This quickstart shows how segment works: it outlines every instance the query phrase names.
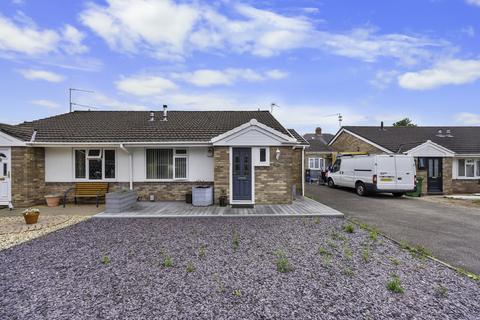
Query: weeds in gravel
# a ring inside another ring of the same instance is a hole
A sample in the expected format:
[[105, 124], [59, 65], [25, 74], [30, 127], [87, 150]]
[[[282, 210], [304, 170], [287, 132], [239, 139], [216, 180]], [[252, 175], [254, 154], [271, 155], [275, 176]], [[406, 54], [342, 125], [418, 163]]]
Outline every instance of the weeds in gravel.
[[237, 289], [233, 291], [233, 295], [236, 297], [241, 297], [241, 290]]
[[240, 241], [238, 235], [236, 231], [233, 232], [232, 241], [232, 247], [235, 252], [239, 247], [240, 243]]
[[353, 223], [349, 223], [345, 225], [344, 224], [343, 230], [347, 233], [354, 233], [355, 231], [355, 227]]
[[373, 229], [369, 231], [369, 236], [372, 241], [376, 241], [378, 237], [378, 233], [376, 229]]
[[332, 232], [331, 237], [333, 240], [338, 241], [342, 241], [340, 240], [345, 241], [346, 239], [346, 237], [336, 232]]
[[163, 266], [167, 268], [173, 267], [173, 262], [172, 258], [168, 255], [167, 255], [164, 257]]
[[389, 258], [394, 266], [396, 266], [400, 265], [400, 261], [398, 259], [391, 257]]
[[370, 256], [370, 250], [368, 246], [365, 246], [362, 251], [362, 256], [363, 260], [365, 263], [369, 262]]
[[285, 253], [279, 250], [278, 249], [275, 253], [276, 257], [277, 255], [276, 265], [277, 271], [281, 273], [285, 273], [293, 271], [293, 267], [292, 266], [289, 262], [287, 257], [286, 257]]
[[316, 224], [320, 224], [321, 220], [320, 221], [320, 217], [316, 217], [314, 223]]
[[352, 269], [348, 267], [347, 267], [343, 269], [343, 274], [349, 277], [353, 277], [354, 275], [354, 273]]
[[189, 273], [191, 273], [195, 271], [196, 270], [195, 266], [191, 263], [188, 263], [186, 268], [186, 272]]
[[343, 257], [347, 260], [352, 260], [353, 256], [352, 250], [351, 250], [349, 246], [345, 246], [344, 249], [343, 253]]
[[318, 250], [318, 253], [323, 256], [324, 255], [330, 255], [331, 253], [327, 251], [324, 247], [320, 247]]
[[109, 264], [110, 263], [110, 259], [108, 255], [104, 255], [101, 262], [105, 265]]
[[337, 248], [338, 247], [336, 243], [333, 242], [328, 240], [327, 242], [327, 246], [328, 245], [332, 248]]
[[449, 289], [441, 285], [438, 285], [435, 289], [435, 294], [438, 296], [445, 297], [447, 294], [448, 290]]
[[221, 279], [218, 273], [214, 273], [214, 276], [216, 283], [217, 281], [218, 291], [222, 293], [225, 292], [225, 285]]
[[330, 254], [327, 254], [323, 255], [323, 261], [325, 265], [325, 267], [329, 267], [331, 264], [332, 259], [332, 255]]
[[400, 248], [405, 250], [410, 248], [409, 244], [404, 240], [403, 239], [400, 243]]
[[456, 271], [461, 274], [468, 277], [473, 280], [478, 281], [480, 281], [480, 275], [475, 274], [471, 272], [467, 271], [462, 268], [457, 268], [457, 270]]
[[199, 251], [198, 256], [199, 254], [200, 259], [201, 258], [205, 257], [206, 252], [205, 251], [205, 245], [201, 245]]
[[404, 293], [404, 290], [402, 286], [401, 285], [401, 281], [399, 277], [398, 276], [394, 276], [388, 281], [386, 286], [389, 291], [396, 293]]

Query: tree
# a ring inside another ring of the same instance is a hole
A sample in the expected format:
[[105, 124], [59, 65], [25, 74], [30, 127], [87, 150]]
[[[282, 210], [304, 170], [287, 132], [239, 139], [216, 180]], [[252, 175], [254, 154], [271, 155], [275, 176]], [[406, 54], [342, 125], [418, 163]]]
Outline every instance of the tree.
[[417, 125], [411, 122], [413, 121], [408, 118], [404, 118], [404, 119], [398, 121], [394, 123], [393, 124], [394, 127], [416, 127]]

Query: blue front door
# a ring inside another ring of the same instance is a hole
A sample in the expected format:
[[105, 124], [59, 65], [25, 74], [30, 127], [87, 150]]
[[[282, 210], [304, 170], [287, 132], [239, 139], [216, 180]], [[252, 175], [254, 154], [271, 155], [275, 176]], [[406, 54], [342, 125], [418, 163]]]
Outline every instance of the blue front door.
[[233, 148], [233, 169], [232, 167], [233, 200], [252, 200], [252, 191], [251, 168], [252, 168], [251, 161], [251, 148]]

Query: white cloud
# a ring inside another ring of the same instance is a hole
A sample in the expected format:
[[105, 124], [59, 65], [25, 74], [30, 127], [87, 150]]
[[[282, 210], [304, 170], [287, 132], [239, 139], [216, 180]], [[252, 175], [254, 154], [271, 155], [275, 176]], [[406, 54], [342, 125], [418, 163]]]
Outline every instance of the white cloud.
[[51, 109], [55, 109], [60, 107], [61, 106], [57, 103], [53, 101], [44, 99], [39, 99], [37, 100], [33, 100], [29, 102], [31, 103], [40, 106], [42, 106]]
[[462, 27], [461, 32], [469, 36], [470, 37], [475, 37], [475, 30], [473, 26], [469, 26], [464, 28], [463, 29]]
[[162, 77], [156, 76], [150, 76], [138, 75], [133, 77], [125, 78], [115, 83], [118, 89], [124, 92], [135, 95], [140, 96], [158, 95], [170, 90], [178, 88], [171, 80]]
[[13, 54], [21, 54], [29, 56], [33, 56], [57, 52], [61, 50], [69, 54], [86, 52], [87, 48], [81, 43], [84, 37], [82, 33], [70, 25], [66, 25], [61, 33], [55, 30], [38, 28], [33, 21], [22, 13], [16, 16], [17, 23], [1, 15], [0, 16], [0, 53], [12, 55]]
[[463, 112], [463, 113], [456, 114], [455, 117], [456, 122], [461, 124], [464, 125], [480, 125], [480, 114], [476, 114]]
[[50, 82], [60, 82], [64, 81], [65, 78], [61, 75], [56, 73], [44, 70], [30, 69], [24, 69], [19, 71], [26, 79], [31, 80], [42, 80]]
[[277, 69], [269, 70], [263, 73], [252, 70], [248, 68], [244, 69], [232, 68], [222, 70], [202, 69], [193, 72], [177, 73], [170, 74], [173, 79], [179, 79], [199, 87], [206, 87], [218, 85], [231, 85], [236, 82], [242, 80], [250, 82], [265, 81], [263, 80], [271, 79], [276, 80], [285, 78], [288, 74], [287, 73]]
[[399, 72], [395, 70], [381, 70], [377, 72], [376, 71], [375, 78], [370, 81], [370, 84], [379, 89], [382, 90], [386, 89], [396, 78], [398, 76]]
[[299, 48], [310, 48], [330, 53], [371, 62], [375, 61], [381, 57], [391, 57], [399, 60], [405, 64], [413, 64], [422, 59], [429, 59], [432, 55], [431, 50], [450, 46], [447, 42], [400, 34], [378, 34], [376, 30], [369, 28], [361, 28], [339, 33], [319, 30], [313, 21], [305, 16], [288, 16], [242, 4], [227, 7], [230, 16], [220, 13], [218, 8], [199, 2], [192, 4], [178, 4], [171, 0], [141, 0], [133, 2], [121, 0], [109, 0], [106, 6], [92, 4], [80, 14], [80, 21], [105, 40], [112, 49], [128, 53], [137, 53], [148, 52], [156, 58], [183, 59], [194, 51], [211, 51], [216, 54], [224, 52], [247, 53], [257, 56], [268, 57]]
[[446, 85], [459, 85], [473, 82], [480, 79], [480, 60], [447, 60], [438, 63], [432, 68], [423, 70], [416, 72], [409, 72], [399, 76], [398, 80], [400, 86], [406, 89], [417, 90], [424, 90], [431, 89]]
[[479, 6], [480, 6], [480, 0], [466, 0], [467, 3], [472, 5]]

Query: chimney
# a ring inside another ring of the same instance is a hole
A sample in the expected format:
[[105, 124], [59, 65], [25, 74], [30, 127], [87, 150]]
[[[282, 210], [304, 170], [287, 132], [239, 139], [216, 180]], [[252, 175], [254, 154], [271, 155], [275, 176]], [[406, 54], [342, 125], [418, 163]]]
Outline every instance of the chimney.
[[155, 121], [155, 115], [154, 111], [150, 111], [149, 114], [149, 121], [151, 122]]
[[163, 121], [167, 121], [167, 110], [168, 106], [167, 105], [163, 105]]
[[317, 127], [315, 130], [315, 135], [320, 136], [322, 134], [322, 130], [321, 127]]
[[384, 123], [385, 122], [381, 121], [381, 125], [380, 129], [383, 130], [384, 130]]

